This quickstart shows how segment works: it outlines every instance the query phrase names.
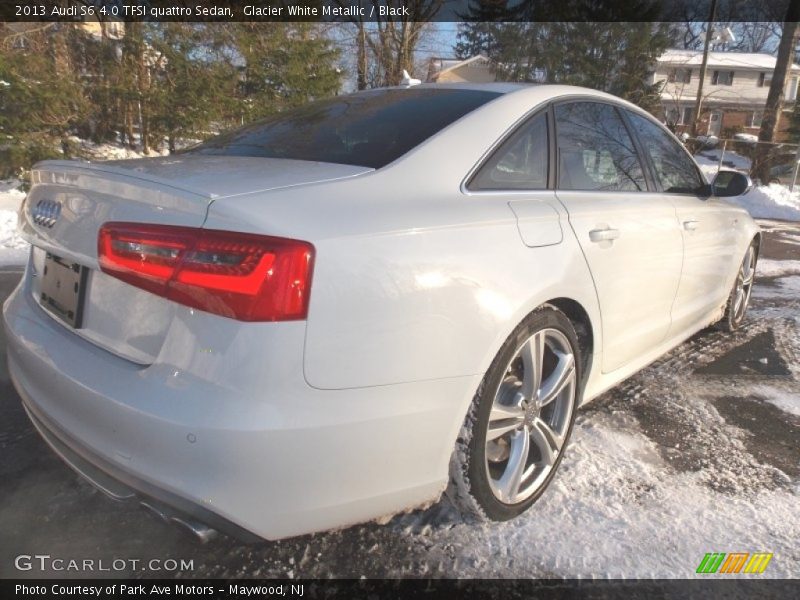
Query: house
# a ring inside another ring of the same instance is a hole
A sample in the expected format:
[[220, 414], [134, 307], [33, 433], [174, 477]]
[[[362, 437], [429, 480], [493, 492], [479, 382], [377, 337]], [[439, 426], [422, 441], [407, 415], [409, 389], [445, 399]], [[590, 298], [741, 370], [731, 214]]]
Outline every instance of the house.
[[482, 55], [477, 55], [464, 60], [456, 58], [430, 58], [428, 67], [427, 82], [451, 83], [456, 82], [488, 83], [496, 81], [496, 75], [489, 59]]
[[[758, 135], [776, 61], [774, 56], [761, 53], [709, 52], [703, 94], [701, 113], [697, 131], [698, 135], [714, 135], [718, 137], [731, 137], [735, 133], [745, 133]], [[661, 94], [663, 111], [662, 118], [673, 130], [680, 132], [691, 130], [699, 82], [700, 69], [703, 55], [701, 51], [670, 49], [658, 58], [649, 83], [661, 83], [663, 87]], [[784, 93], [785, 104], [784, 113], [780, 119], [777, 138], [781, 140], [786, 138], [785, 130], [789, 125], [789, 115], [797, 98], [800, 75], [800, 66], [793, 64], [788, 77]]]

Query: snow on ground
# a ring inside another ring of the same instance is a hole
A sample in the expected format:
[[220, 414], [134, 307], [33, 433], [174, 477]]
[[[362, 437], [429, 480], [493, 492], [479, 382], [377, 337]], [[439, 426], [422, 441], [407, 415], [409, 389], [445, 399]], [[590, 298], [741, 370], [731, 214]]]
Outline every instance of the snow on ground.
[[761, 386], [753, 386], [752, 393], [761, 397], [768, 402], [779, 408], [787, 413], [800, 417], [800, 395], [790, 393], [772, 386], [765, 385]]
[[793, 275], [788, 277], [784, 277], [776, 281], [776, 286], [768, 288], [761, 286], [755, 286], [752, 291], [753, 297], [764, 298], [783, 298], [796, 299], [800, 298], [800, 275]]
[[138, 150], [120, 146], [119, 144], [113, 144], [107, 143], [99, 144], [73, 136], [68, 139], [80, 147], [81, 154], [91, 160], [121, 160], [142, 158], [168, 155], [169, 151], [165, 148], [160, 151], [153, 151], [149, 154], [144, 154]]
[[745, 208], [755, 218], [779, 219], [789, 221], [800, 221], [800, 188], [791, 194], [787, 187], [776, 183], [765, 186], [759, 186], [744, 195], [728, 199]]
[[[790, 557], [795, 553], [800, 527], [797, 517], [798, 496], [785, 489], [762, 490], [743, 495], [720, 494], [708, 487], [705, 472], [675, 473], [663, 459], [658, 449], [626, 416], [594, 414], [580, 421], [573, 434], [570, 450], [555, 481], [532, 510], [517, 519], [504, 523], [479, 526], [463, 524], [436, 535], [431, 558], [437, 560], [438, 548], [458, 547], [459, 565], [456, 571], [458, 577], [525, 577], [533, 573], [549, 573], [571, 577], [644, 578], [692, 577], [705, 552], [760, 548], [769, 539], [769, 550], [779, 556]], [[788, 577], [795, 574], [796, 563], [786, 560], [770, 564], [769, 577]], [[767, 515], [757, 507], [770, 506]]]
[[[787, 275], [800, 275], [800, 260], [780, 260], [760, 259], [757, 264], [757, 272], [760, 277], [777, 277]], [[800, 251], [797, 255], [800, 256]]]
[[23, 265], [28, 255], [28, 243], [20, 237], [17, 231], [17, 211], [26, 194], [17, 188], [21, 183], [16, 180], [0, 181], [0, 266]]
[[733, 169], [745, 172], [749, 172], [751, 165], [750, 159], [735, 152], [727, 150], [723, 153], [721, 149], [713, 149], [709, 150], [704, 150], [695, 155], [695, 159], [704, 171], [712, 176], [716, 174], [720, 163], [720, 158], [722, 155], [722, 168]]

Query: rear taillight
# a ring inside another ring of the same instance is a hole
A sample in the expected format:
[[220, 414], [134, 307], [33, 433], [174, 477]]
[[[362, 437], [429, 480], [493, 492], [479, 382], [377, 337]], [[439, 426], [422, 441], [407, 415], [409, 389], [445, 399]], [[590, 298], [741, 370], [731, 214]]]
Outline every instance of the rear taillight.
[[314, 253], [314, 247], [308, 242], [267, 236], [183, 227], [115, 222], [101, 226], [98, 239], [98, 259], [102, 271], [126, 282], [187, 306], [243, 321], [268, 321], [301, 320], [307, 317]]

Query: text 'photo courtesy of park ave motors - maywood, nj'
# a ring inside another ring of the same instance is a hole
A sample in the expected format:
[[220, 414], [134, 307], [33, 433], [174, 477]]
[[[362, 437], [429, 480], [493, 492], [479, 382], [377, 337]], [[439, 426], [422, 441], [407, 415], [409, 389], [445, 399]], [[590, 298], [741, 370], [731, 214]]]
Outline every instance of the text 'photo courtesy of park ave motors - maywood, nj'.
[[165, 585], [144, 583], [145, 584], [110, 583], [106, 585], [96, 585], [52, 583], [50, 584], [15, 584], [14, 592], [17, 597], [94, 597], [98, 598], [118, 596], [123, 597], [162, 597], [166, 596], [193, 597], [211, 597], [215, 594], [234, 598], [239, 597], [283, 597], [300, 598], [305, 595], [305, 583], [278, 583], [270, 585], [261, 585], [228, 583], [224, 585], [202, 585], [171, 583]]

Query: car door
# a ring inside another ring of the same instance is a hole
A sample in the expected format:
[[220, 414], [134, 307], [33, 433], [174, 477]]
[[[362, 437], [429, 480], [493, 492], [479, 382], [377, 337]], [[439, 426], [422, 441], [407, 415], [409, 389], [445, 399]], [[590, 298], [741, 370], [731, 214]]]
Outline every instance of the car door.
[[646, 151], [660, 190], [674, 205], [682, 236], [684, 258], [681, 278], [672, 310], [672, 336], [695, 328], [719, 308], [730, 292], [731, 279], [740, 258], [736, 254], [738, 217], [732, 213], [724, 200], [708, 196], [708, 187], [694, 161], [680, 142], [662, 127], [649, 118], [632, 112], [627, 113], [632, 126]]
[[553, 109], [556, 127], [557, 179], [556, 194], [569, 215], [569, 223], [579, 242], [593, 277], [601, 311], [603, 338], [602, 370], [607, 373], [616, 370], [652, 349], [665, 339], [670, 327], [670, 312], [680, 279], [682, 256], [682, 239], [672, 204], [648, 186], [646, 167], [618, 108], [606, 103], [583, 101], [569, 101], [556, 104]]

